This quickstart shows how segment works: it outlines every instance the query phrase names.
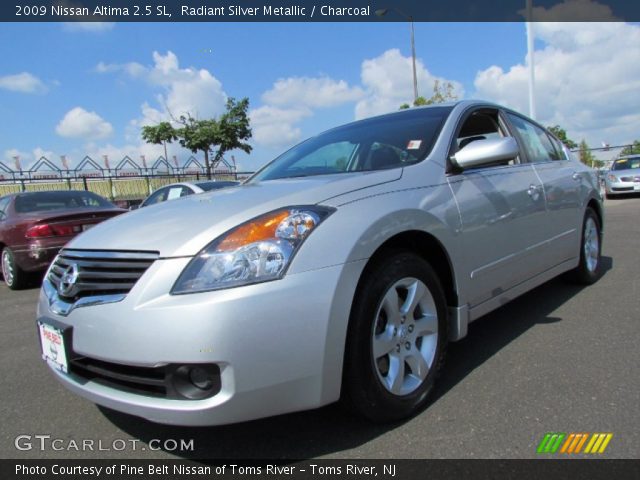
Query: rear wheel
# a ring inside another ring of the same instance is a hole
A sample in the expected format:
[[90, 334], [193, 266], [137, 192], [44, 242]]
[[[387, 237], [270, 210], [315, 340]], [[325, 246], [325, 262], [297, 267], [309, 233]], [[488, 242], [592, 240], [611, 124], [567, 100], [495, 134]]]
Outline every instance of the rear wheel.
[[599, 219], [593, 209], [587, 208], [583, 221], [580, 251], [580, 263], [575, 269], [569, 272], [569, 276], [572, 281], [583, 284], [592, 284], [598, 280], [602, 273], [601, 266], [601, 229]]
[[444, 352], [447, 340], [446, 304], [443, 291], [437, 276], [429, 264], [419, 256], [409, 252], [396, 252], [366, 270], [357, 294], [349, 325], [343, 380], [343, 398], [353, 410], [374, 421], [394, 421], [410, 416], [426, 404], [444, 357]]
[[3, 277], [6, 284], [11, 290], [18, 290], [23, 288], [26, 286], [28, 279], [28, 274], [24, 271], [16, 264], [14, 255], [12, 251], [9, 247], [4, 247], [2, 251], [2, 256], [1, 260]]

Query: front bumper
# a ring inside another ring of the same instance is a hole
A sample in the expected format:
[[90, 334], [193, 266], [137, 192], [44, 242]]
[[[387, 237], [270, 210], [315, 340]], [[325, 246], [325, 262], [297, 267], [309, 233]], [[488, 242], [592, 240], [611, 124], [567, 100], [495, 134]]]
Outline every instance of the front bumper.
[[[189, 258], [157, 260], [122, 301], [115, 303], [85, 306], [71, 310], [67, 316], [52, 314], [47, 296], [41, 291], [38, 307], [38, 320], [47, 323], [59, 322], [72, 328], [72, 349], [76, 354], [113, 364], [147, 368], [184, 364], [214, 364], [220, 368], [220, 388], [217, 394], [202, 400], [172, 399], [135, 393], [103, 384], [73, 373], [65, 374], [53, 369], [57, 378], [70, 390], [98, 404], [161, 423], [185, 425], [211, 425], [231, 423], [289, 412], [314, 408], [337, 400], [339, 396], [342, 356], [335, 353], [337, 337], [338, 351], [343, 351], [350, 302], [338, 300], [350, 298], [340, 291], [340, 280], [348, 269], [352, 278], [363, 268], [359, 262], [288, 275], [281, 280], [219, 291], [185, 295], [168, 295], [172, 284], [188, 262]], [[336, 336], [333, 321], [341, 333]]]
[[605, 183], [605, 188], [606, 194], [610, 196], [615, 195], [622, 195], [627, 194], [640, 193], [640, 182], [630, 181], [623, 181], [619, 180], [614, 182], [609, 179], [607, 179]]

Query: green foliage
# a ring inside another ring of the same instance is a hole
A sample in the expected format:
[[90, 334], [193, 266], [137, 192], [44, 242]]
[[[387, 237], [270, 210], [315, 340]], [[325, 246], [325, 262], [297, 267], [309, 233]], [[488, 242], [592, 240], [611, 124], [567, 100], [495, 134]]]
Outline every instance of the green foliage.
[[[425, 106], [457, 100], [458, 96], [454, 92], [454, 85], [450, 82], [446, 82], [442, 84], [436, 79], [433, 88], [433, 93], [431, 97], [427, 98], [420, 96], [415, 99], [412, 106]], [[404, 103], [398, 108], [403, 109], [407, 109], [411, 107], [408, 103]]]
[[627, 155], [640, 154], [640, 140], [635, 140], [632, 144], [625, 147], [624, 147], [620, 153], [620, 156]]
[[579, 158], [581, 162], [588, 166], [593, 167], [596, 161], [598, 161], [589, 149], [589, 147], [584, 139], [579, 143]]
[[143, 126], [142, 136], [145, 141], [156, 144], [173, 141], [178, 139], [181, 146], [188, 149], [194, 153], [200, 151], [204, 152], [207, 175], [211, 179], [211, 164], [209, 160], [210, 152], [215, 151], [213, 163], [215, 165], [220, 161], [226, 152], [235, 149], [240, 149], [247, 153], [251, 152], [252, 148], [246, 141], [251, 138], [252, 134], [247, 114], [249, 105], [247, 97], [237, 102], [234, 98], [228, 98], [226, 105], [226, 111], [217, 118], [207, 119], [200, 119], [194, 118], [190, 115], [180, 117], [178, 122], [183, 126], [175, 130], [168, 122], [163, 122], [156, 126]]
[[177, 140], [177, 133], [176, 131], [169, 122], [162, 122], [155, 126], [142, 126], [142, 137], [147, 143], [156, 144], [164, 144], [165, 142], [170, 143]]
[[578, 144], [572, 140], [568, 138], [566, 131], [558, 125], [550, 126], [546, 128], [552, 133], [566, 146], [570, 149], [574, 149], [578, 147]]
[[177, 132], [169, 122], [162, 122], [155, 126], [142, 126], [142, 137], [147, 143], [154, 144], [163, 145], [164, 147], [165, 160], [168, 161], [166, 144], [177, 140]]

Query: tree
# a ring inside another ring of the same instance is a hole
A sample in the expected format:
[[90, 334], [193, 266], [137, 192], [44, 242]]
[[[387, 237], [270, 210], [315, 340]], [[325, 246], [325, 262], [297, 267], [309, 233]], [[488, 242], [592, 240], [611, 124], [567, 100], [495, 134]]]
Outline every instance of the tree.
[[177, 140], [177, 132], [169, 122], [162, 122], [155, 126], [142, 126], [142, 137], [147, 143], [160, 145], [161, 143], [164, 147], [165, 160], [168, 162], [167, 149], [166, 144]]
[[228, 98], [226, 105], [226, 111], [217, 119], [197, 119], [189, 115], [180, 117], [179, 122], [183, 126], [175, 131], [181, 145], [195, 153], [201, 150], [204, 154], [207, 178], [211, 179], [211, 170], [210, 153], [214, 154], [213, 165], [217, 165], [226, 152], [238, 148], [250, 154], [252, 147], [246, 142], [252, 135], [247, 114], [249, 103], [247, 97], [238, 102], [233, 98]]
[[588, 166], [593, 167], [596, 161], [597, 161], [595, 157], [591, 152], [584, 138], [579, 145], [579, 158], [582, 163]]
[[632, 144], [625, 147], [624, 147], [620, 153], [620, 157], [621, 156], [625, 155], [640, 154], [640, 140], [634, 140]]
[[578, 147], [578, 144], [572, 140], [568, 138], [566, 131], [558, 125], [553, 126], [548, 126], [547, 129], [559, 139], [566, 147], [570, 149], [574, 149]]
[[218, 138], [216, 144], [218, 147], [214, 157], [214, 165], [217, 165], [227, 151], [238, 149], [250, 154], [252, 147], [245, 141], [251, 138], [252, 134], [247, 113], [249, 105], [248, 97], [236, 102], [235, 98], [228, 98], [226, 106], [226, 112], [219, 117], [218, 124]]
[[[442, 103], [449, 101], [457, 100], [458, 96], [454, 92], [454, 85], [450, 82], [446, 82], [441, 84], [439, 80], [435, 80], [433, 88], [433, 93], [431, 97], [427, 98], [420, 96], [415, 99], [412, 106], [424, 106]], [[403, 109], [407, 109], [411, 107], [408, 103], [404, 103], [398, 108]]]

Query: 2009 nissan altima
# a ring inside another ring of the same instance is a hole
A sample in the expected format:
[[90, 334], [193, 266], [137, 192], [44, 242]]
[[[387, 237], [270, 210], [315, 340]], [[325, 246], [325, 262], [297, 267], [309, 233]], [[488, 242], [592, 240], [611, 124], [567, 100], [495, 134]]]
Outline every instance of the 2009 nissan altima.
[[76, 238], [62, 250], [45, 276], [36, 314], [43, 356], [56, 378], [72, 391], [96, 403], [161, 423], [188, 425], [224, 424], [317, 407], [342, 399], [362, 415], [380, 422], [408, 417], [426, 404], [442, 363], [447, 342], [464, 338], [470, 322], [563, 272], [580, 283], [593, 283], [600, 276], [603, 215], [601, 199], [594, 172], [572, 159], [564, 146], [541, 126], [514, 111], [484, 102], [465, 101], [406, 110], [348, 124], [308, 139], [265, 166], [243, 185], [153, 206], [106, 221]]

